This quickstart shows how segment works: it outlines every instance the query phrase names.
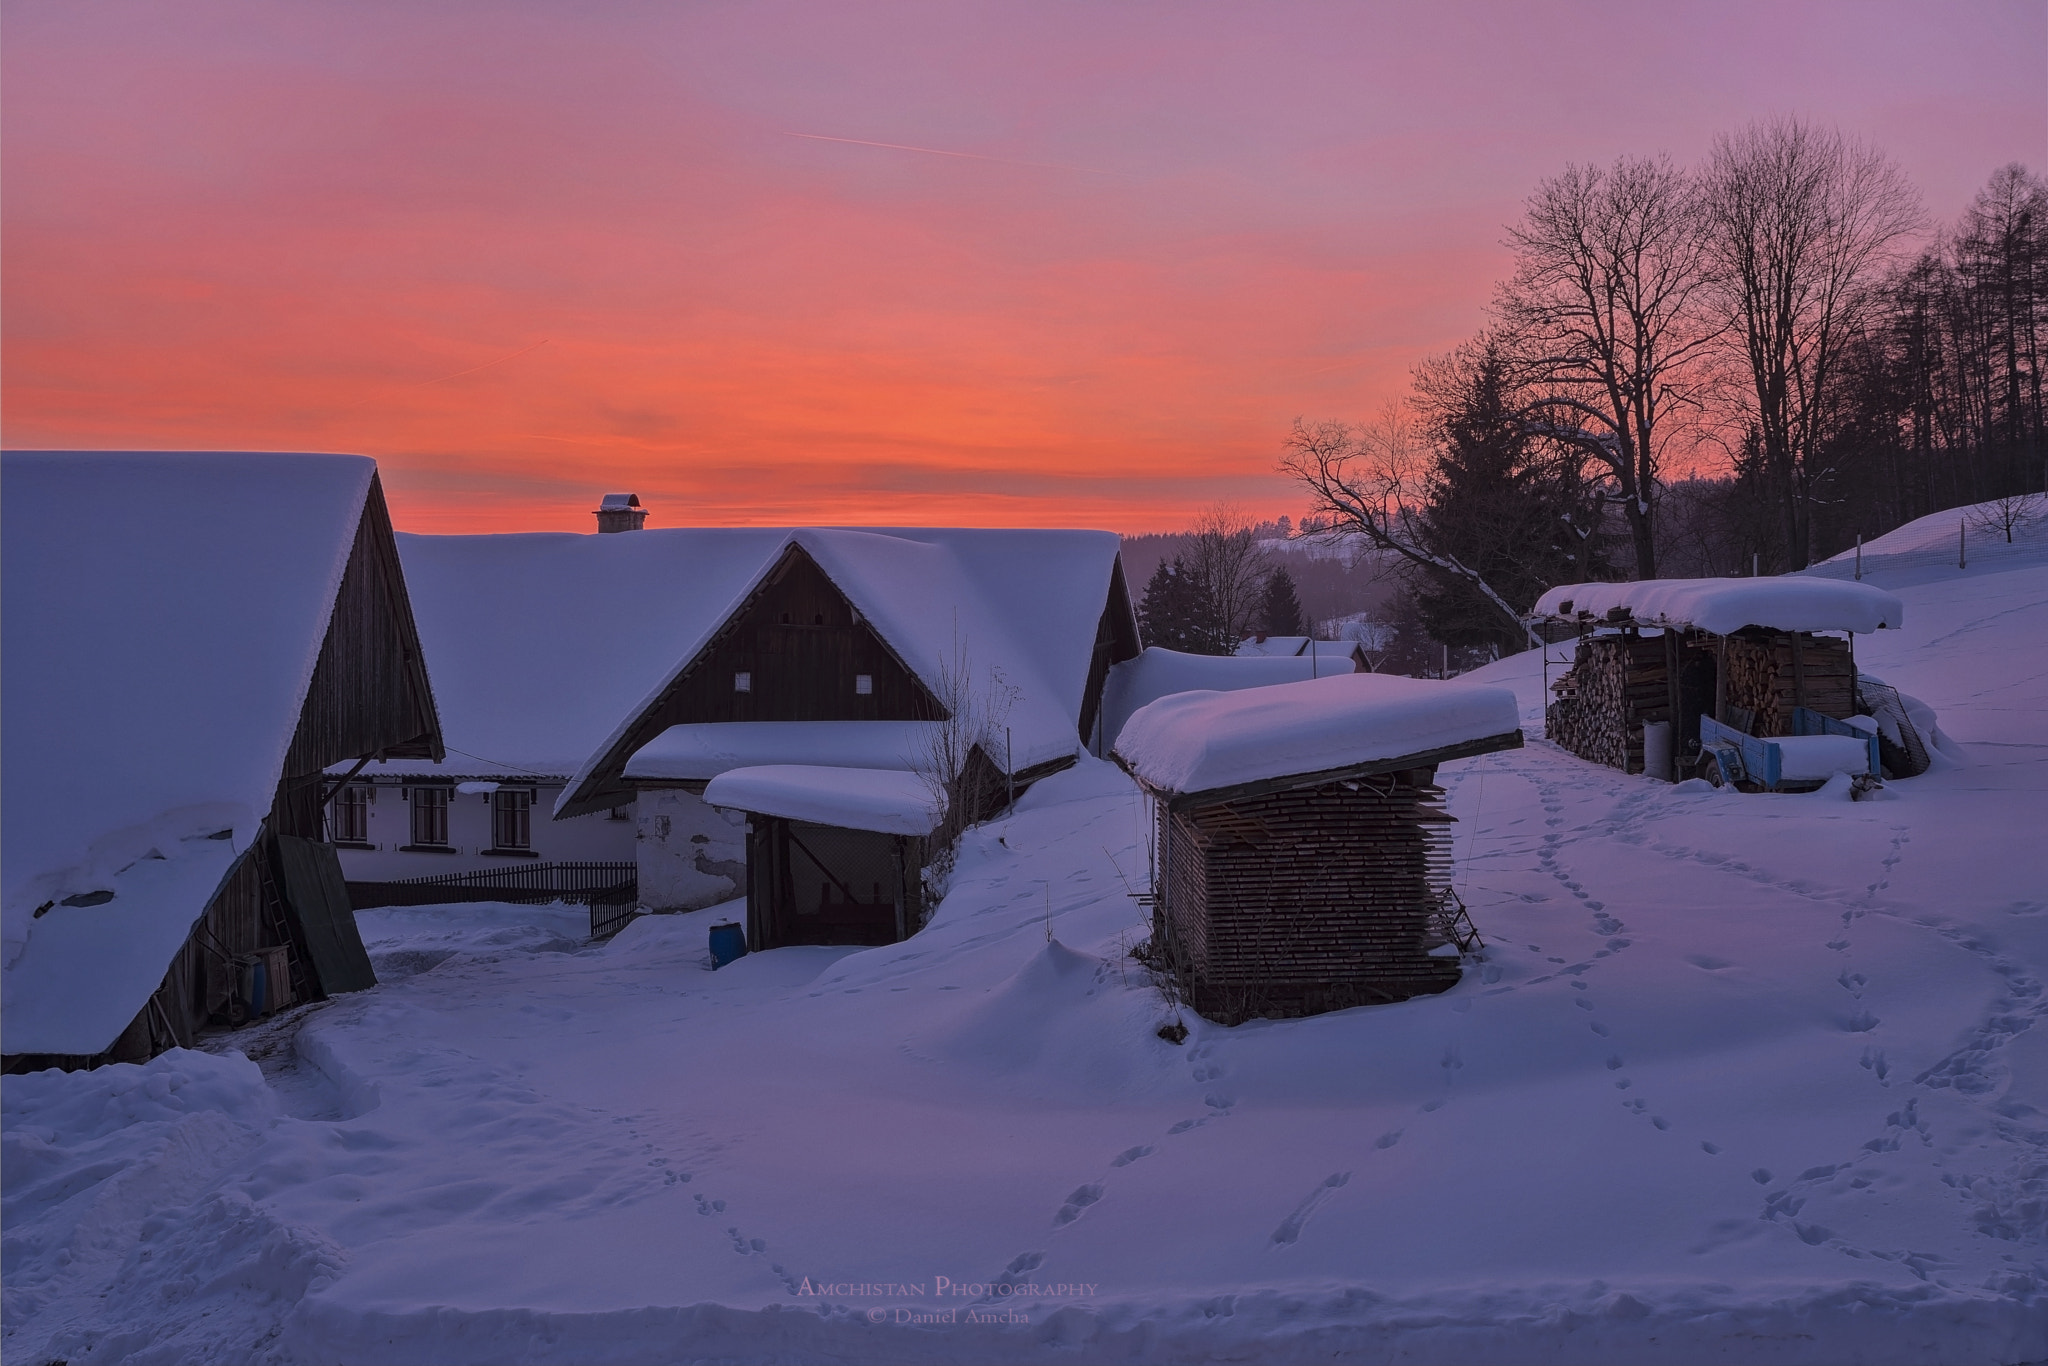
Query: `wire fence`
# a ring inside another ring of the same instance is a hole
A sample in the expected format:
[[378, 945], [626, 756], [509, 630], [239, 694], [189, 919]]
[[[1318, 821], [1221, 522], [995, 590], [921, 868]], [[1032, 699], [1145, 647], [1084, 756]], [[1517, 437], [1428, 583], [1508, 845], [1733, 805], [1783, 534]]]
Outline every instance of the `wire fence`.
[[1976, 523], [1965, 525], [1959, 516], [1955, 537], [1944, 544], [1893, 552], [1864, 551], [1859, 557], [1854, 551], [1796, 572], [1806, 576], [1851, 580], [1889, 571], [1940, 569], [1962, 570], [1983, 565], [2036, 562], [2048, 557], [2048, 515], [2013, 527], [2009, 543], [2003, 530]]

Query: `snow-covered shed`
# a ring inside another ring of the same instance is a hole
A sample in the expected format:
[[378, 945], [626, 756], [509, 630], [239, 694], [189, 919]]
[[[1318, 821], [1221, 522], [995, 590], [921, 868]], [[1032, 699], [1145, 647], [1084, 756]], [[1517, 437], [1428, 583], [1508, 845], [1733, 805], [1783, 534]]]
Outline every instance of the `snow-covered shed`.
[[4, 678], [4, 1035], [9, 1070], [140, 1059], [191, 1041], [203, 1026], [374, 983], [331, 848], [320, 842], [327, 767], [372, 756], [440, 757], [443, 743], [375, 462], [358, 456], [236, 453], [14, 452], [0, 464], [4, 581], [0, 657]]
[[947, 792], [930, 775], [898, 769], [805, 765], [767, 765], [726, 770], [708, 782], [703, 799], [714, 807], [747, 813], [747, 937], [750, 947], [773, 947], [786, 944], [884, 944], [906, 938], [924, 919], [922, 871], [947, 807]]
[[[1573, 584], [1550, 589], [1534, 607], [1530, 621], [1577, 628], [1578, 638], [1573, 665], [1550, 685], [1555, 696], [1546, 713], [1546, 736], [1587, 760], [1671, 780], [1689, 775], [1700, 759], [1700, 718], [1705, 715], [1755, 737], [1791, 736], [1795, 706], [1842, 721], [1863, 711], [1853, 653], [1853, 635], [1900, 627], [1905, 609], [1897, 596], [1869, 584], [1801, 576]], [[1886, 759], [1896, 773], [1909, 771], [1902, 752]]]
[[1072, 763], [1095, 727], [1110, 667], [1138, 652], [1137, 629], [1113, 533], [1063, 530], [803, 529], [773, 533], [773, 543], [746, 563], [738, 580], [692, 594], [702, 611], [698, 629], [634, 706], [619, 710], [609, 736], [594, 746], [555, 808], [558, 821], [634, 800], [641, 810], [641, 902], [657, 910], [712, 904], [752, 872], [705, 856], [727, 825], [704, 797], [708, 784], [730, 769], [797, 766], [811, 771], [940, 771], [949, 795], [936, 845], [962, 825], [984, 818], [1040, 777]]
[[1450, 818], [1434, 776], [1442, 762], [1521, 746], [1517, 704], [1507, 689], [1364, 672], [1230, 692], [1184, 692], [1156, 701], [1133, 715], [1116, 742], [1116, 760], [1153, 796], [1157, 823], [1152, 945], [1155, 965], [1172, 976], [1183, 999], [1201, 1015], [1224, 1022], [1311, 1014], [1444, 990], [1459, 977], [1458, 959], [1430, 953], [1446, 942]]
[[1348, 659], [1289, 654], [1220, 656], [1191, 654], [1149, 645], [1137, 656], [1112, 666], [1107, 679], [1094, 752], [1107, 756], [1130, 717], [1143, 707], [1172, 694], [1197, 690], [1227, 692], [1355, 671]]

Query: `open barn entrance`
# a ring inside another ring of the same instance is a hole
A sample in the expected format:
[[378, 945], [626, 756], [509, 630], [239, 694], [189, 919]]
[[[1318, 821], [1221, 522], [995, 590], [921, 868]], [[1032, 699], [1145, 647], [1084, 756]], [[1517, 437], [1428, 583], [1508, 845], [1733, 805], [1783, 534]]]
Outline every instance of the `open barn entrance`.
[[915, 928], [921, 918], [921, 838], [864, 831], [756, 814], [751, 817], [748, 838], [749, 948], [756, 950], [795, 944], [880, 945], [899, 941]]

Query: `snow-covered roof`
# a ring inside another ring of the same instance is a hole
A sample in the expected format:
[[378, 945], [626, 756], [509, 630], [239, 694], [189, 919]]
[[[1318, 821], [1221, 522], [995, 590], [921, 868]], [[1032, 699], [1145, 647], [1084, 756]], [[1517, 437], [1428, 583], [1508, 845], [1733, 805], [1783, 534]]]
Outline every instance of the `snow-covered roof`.
[[4, 694], [4, 937], [6, 1050], [94, 1054], [110, 1046], [147, 999], [222, 879], [269, 813], [376, 468], [372, 459], [337, 454], [10, 452], [0, 462], [4, 606], [0, 606], [0, 689]]
[[703, 796], [713, 806], [851, 829], [903, 835], [926, 835], [936, 828], [945, 813], [945, 798], [918, 774], [890, 770], [786, 764], [732, 769], [711, 780]]
[[[617, 710], [609, 734], [593, 746], [555, 808], [562, 812], [622, 770], [631, 756], [621, 748], [633, 730], [766, 577], [788, 545], [797, 546], [812, 558], [910, 670], [936, 694], [945, 691], [943, 673], [964, 662], [963, 694], [975, 699], [1000, 690], [1008, 704], [997, 724], [1009, 730], [1009, 749], [1018, 770], [1076, 754], [1080, 748], [1079, 725], [1098, 622], [1102, 616], [1120, 543], [1115, 533], [1061, 530], [808, 528], [774, 533], [768, 551], [753, 559], [746, 574], [722, 576], [719, 591], [703, 590], [697, 628], [634, 705]], [[1003, 735], [991, 736], [991, 754], [1001, 754]], [[633, 537], [698, 534], [655, 532]]]
[[1519, 744], [1519, 710], [1513, 693], [1504, 688], [1367, 673], [1354, 673], [1232, 692], [1182, 692], [1151, 703], [1132, 716], [1116, 743], [1116, 754], [1136, 777], [1155, 790], [1186, 794], [1409, 757], [1511, 734]]
[[851, 722], [726, 722], [673, 726], [635, 753], [625, 766], [625, 777], [641, 780], [704, 781], [736, 768], [807, 763], [843, 769], [912, 769], [929, 749], [942, 725], [935, 722], [855, 721]]
[[1323, 661], [1349, 667], [1360, 647], [1357, 641], [1318, 640], [1303, 636], [1268, 636], [1262, 639], [1255, 637], [1241, 641], [1234, 653], [1239, 657], [1318, 656]]
[[1622, 608], [1636, 624], [1677, 628], [1695, 628], [1724, 636], [1748, 627], [1793, 631], [1831, 631], [1870, 632], [1903, 624], [1903, 604], [1897, 596], [1868, 584], [1801, 577], [1652, 580], [1622, 583], [1581, 583], [1552, 588], [1540, 598], [1531, 615], [1541, 618], [1570, 618], [1589, 614], [1597, 621]]
[[1348, 672], [1353, 666], [1349, 659], [1321, 660], [1308, 656], [1216, 656], [1188, 654], [1154, 646], [1110, 668], [1102, 706], [1102, 732], [1104, 747], [1113, 747], [1130, 717], [1141, 708], [1168, 695], [1196, 690], [1227, 691], [1292, 682], [1330, 674], [1334, 666]]
[[408, 760], [369, 764], [364, 774], [568, 777], [773, 557], [787, 533], [769, 529], [660, 529], [618, 534], [398, 535], [399, 550], [447, 745], [445, 764]]
[[600, 504], [600, 510], [615, 511], [640, 508], [641, 504], [636, 493], [608, 493], [603, 495]]

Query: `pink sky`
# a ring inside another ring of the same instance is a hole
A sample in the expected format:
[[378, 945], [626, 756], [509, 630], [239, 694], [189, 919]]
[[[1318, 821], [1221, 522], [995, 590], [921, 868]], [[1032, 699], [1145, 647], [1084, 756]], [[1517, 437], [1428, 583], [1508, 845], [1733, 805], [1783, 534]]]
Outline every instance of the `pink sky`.
[[0, 6], [0, 418], [8, 446], [348, 450], [378, 456], [401, 528], [437, 531], [588, 529], [598, 493], [638, 490], [659, 525], [810, 522], [1174, 527], [1221, 498], [1262, 514], [1301, 509], [1273, 461], [1293, 416], [1364, 418], [1404, 390], [1411, 365], [1474, 331], [1506, 259], [1498, 240], [1534, 182], [1573, 161], [1662, 152], [1692, 162], [1719, 131], [1781, 111], [1834, 123], [1885, 148], [1920, 186], [1932, 219], [1949, 220], [2000, 163], [2048, 166], [2048, 4], [1082, 5], [9, 3]]

